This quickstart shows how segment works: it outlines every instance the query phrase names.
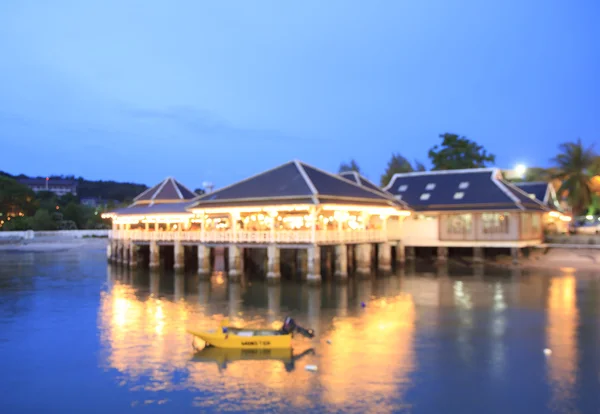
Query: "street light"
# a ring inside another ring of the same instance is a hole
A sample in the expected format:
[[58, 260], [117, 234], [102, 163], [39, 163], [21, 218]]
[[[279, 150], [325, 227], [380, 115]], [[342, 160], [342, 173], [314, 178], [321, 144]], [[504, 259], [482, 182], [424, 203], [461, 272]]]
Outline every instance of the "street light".
[[515, 171], [516, 175], [520, 178], [523, 178], [525, 175], [527, 171], [527, 167], [523, 164], [519, 164], [515, 166]]

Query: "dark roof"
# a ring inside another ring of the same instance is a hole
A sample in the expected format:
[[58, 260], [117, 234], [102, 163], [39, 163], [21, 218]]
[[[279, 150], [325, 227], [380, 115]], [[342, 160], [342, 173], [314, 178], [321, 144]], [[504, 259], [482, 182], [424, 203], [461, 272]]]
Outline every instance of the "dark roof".
[[214, 207], [218, 206], [249, 205], [250, 202], [254, 202], [258, 205], [267, 203], [272, 204], [284, 203], [319, 204], [327, 200], [328, 203], [355, 202], [361, 201], [371, 205], [400, 206], [397, 202], [379, 191], [363, 187], [345, 178], [323, 171], [299, 161], [291, 161], [277, 167], [246, 179], [234, 184], [204, 195], [197, 199], [193, 206], [201, 206]]
[[562, 210], [558, 201], [553, 187], [551, 183], [545, 182], [519, 182], [513, 184], [522, 190], [529, 195], [533, 197], [550, 208], [556, 210]]
[[[25, 185], [36, 186], [46, 186], [46, 179], [42, 178], [23, 178], [18, 180], [18, 182]], [[65, 186], [77, 186], [77, 181], [73, 180], [65, 179], [52, 179], [52, 178], [48, 180], [48, 186], [58, 186], [56, 185]]]
[[198, 195], [193, 192], [183, 185], [171, 177], [168, 177], [160, 183], [144, 191], [134, 199], [134, 203], [145, 202], [149, 202], [154, 203], [159, 202], [181, 200], [190, 200], [196, 198]]
[[415, 210], [422, 211], [498, 210], [523, 210], [546, 211], [544, 206], [510, 183], [503, 180], [499, 170], [486, 168], [480, 169], [436, 171], [395, 174], [389, 184], [385, 189], [404, 201]]
[[339, 174], [341, 176], [354, 182], [359, 185], [375, 191], [391, 199], [394, 199], [396, 203], [400, 204], [403, 208], [408, 208], [408, 204], [406, 202], [394, 198], [393, 194], [381, 188], [368, 179], [362, 175], [355, 171], [347, 171]]
[[136, 215], [159, 214], [183, 214], [190, 213], [187, 209], [192, 202], [188, 201], [185, 202], [171, 203], [144, 204], [134, 205], [112, 211], [111, 213], [121, 216], [126, 215]]

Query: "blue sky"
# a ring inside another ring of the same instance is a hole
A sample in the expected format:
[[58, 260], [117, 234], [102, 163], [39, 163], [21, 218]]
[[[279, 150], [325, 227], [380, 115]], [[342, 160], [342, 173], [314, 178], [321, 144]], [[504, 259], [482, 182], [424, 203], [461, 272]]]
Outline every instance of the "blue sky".
[[193, 189], [207, 179], [219, 187], [294, 158], [334, 172], [342, 161], [355, 158], [368, 177], [378, 182], [392, 151], [428, 164], [427, 150], [439, 142], [438, 135], [448, 130], [475, 140], [497, 155], [497, 165], [508, 168], [518, 163], [547, 166], [559, 143], [580, 137], [589, 145], [600, 139], [600, 4], [596, 1], [403, 1], [207, 1], [185, 0], [159, 1], [3, 0], [0, 5], [0, 139], [3, 155], [0, 170], [36, 175], [73, 174], [92, 179], [113, 179], [140, 182], [150, 185], [171, 174]]

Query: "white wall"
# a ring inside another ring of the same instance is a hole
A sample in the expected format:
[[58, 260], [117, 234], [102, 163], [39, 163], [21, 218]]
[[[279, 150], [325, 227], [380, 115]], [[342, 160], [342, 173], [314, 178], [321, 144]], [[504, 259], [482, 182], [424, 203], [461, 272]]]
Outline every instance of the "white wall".
[[421, 246], [426, 247], [440, 245], [438, 225], [439, 221], [438, 217], [431, 217], [433, 218], [415, 220], [411, 218], [404, 220], [402, 225], [403, 241], [406, 246], [413, 246], [417, 247]]
[[0, 232], [0, 240], [26, 240], [48, 238], [68, 238], [77, 239], [85, 237], [108, 237], [109, 230], [70, 230], [48, 231], [35, 231], [30, 230], [26, 231], [6, 231]]

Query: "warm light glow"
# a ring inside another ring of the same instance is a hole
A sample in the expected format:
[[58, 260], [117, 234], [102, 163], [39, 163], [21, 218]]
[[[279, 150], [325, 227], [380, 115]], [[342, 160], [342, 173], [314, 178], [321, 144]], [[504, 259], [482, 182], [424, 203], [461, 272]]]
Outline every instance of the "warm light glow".
[[555, 211], [552, 211], [548, 214], [552, 217], [559, 217], [560, 215], [561, 214]]

